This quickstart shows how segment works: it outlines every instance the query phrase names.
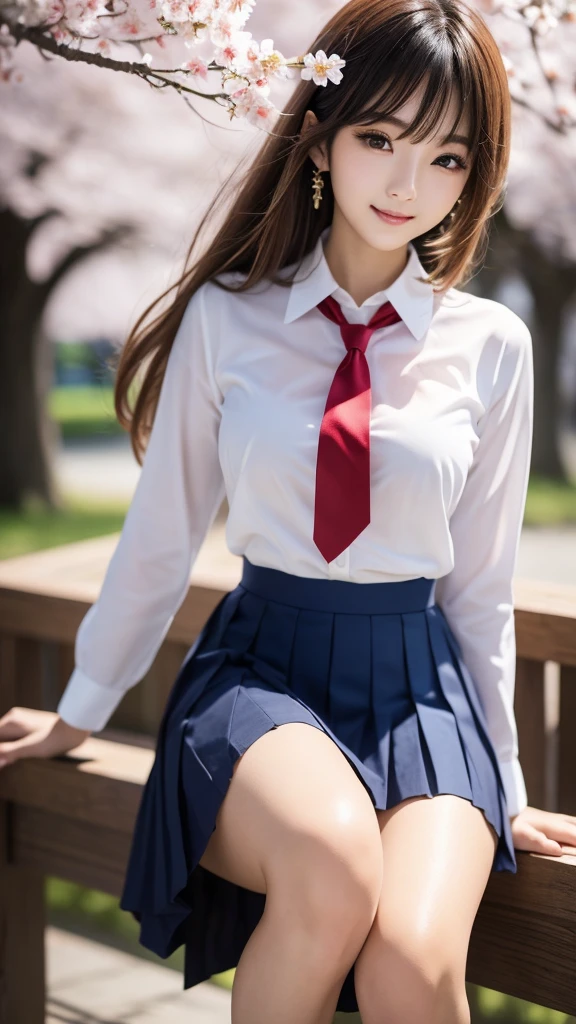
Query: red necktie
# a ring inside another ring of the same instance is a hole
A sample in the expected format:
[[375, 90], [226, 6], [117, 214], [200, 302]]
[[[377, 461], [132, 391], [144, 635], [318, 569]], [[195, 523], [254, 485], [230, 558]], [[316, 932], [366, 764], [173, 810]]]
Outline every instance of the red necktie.
[[331, 295], [318, 304], [318, 309], [339, 326], [347, 352], [337, 369], [330, 388], [320, 429], [317, 457], [313, 540], [328, 563], [348, 547], [370, 522], [370, 436], [371, 390], [369, 367], [365, 354], [366, 347], [374, 330], [397, 322], [402, 319], [389, 301], [380, 306], [367, 325], [348, 323], [338, 302]]

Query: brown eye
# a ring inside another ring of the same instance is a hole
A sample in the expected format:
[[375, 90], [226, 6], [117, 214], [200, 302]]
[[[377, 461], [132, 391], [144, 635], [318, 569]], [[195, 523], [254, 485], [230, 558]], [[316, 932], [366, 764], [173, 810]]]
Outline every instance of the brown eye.
[[446, 169], [451, 170], [462, 169], [466, 169], [467, 166], [465, 160], [460, 156], [456, 154], [444, 154], [437, 159], [444, 160], [453, 160], [457, 163], [457, 168], [446, 167]]
[[358, 139], [365, 140], [369, 148], [376, 149], [381, 149], [383, 146], [374, 146], [370, 145], [371, 140], [375, 140], [380, 143], [391, 141], [383, 134], [378, 132], [359, 132], [354, 134]]

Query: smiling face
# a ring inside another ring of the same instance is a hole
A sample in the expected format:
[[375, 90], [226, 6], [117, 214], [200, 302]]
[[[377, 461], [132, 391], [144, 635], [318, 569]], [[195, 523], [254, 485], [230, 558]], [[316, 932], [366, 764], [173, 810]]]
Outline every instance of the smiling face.
[[[334, 198], [334, 226], [341, 232], [354, 234], [367, 245], [382, 252], [405, 248], [409, 241], [431, 230], [448, 215], [456, 203], [470, 174], [472, 163], [467, 144], [453, 137], [443, 141], [450, 131], [458, 111], [457, 98], [453, 96], [440, 124], [435, 127], [434, 134], [419, 142], [413, 141], [410, 137], [398, 138], [417, 113], [422, 97], [423, 87], [387, 120], [365, 125], [357, 124], [344, 126], [334, 136], [329, 162], [325, 145], [315, 146], [309, 152], [318, 169], [329, 171]], [[372, 207], [412, 218], [400, 223], [386, 223]], [[457, 134], [466, 137], [469, 128], [468, 117], [464, 115], [457, 127]], [[304, 116], [303, 130], [317, 119], [310, 109]], [[400, 127], [394, 118], [406, 123]]]

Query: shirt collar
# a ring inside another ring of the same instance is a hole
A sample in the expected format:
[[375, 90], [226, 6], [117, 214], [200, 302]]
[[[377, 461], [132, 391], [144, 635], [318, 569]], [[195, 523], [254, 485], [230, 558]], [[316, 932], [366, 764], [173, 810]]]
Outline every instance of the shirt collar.
[[419, 341], [428, 329], [434, 311], [434, 293], [432, 285], [416, 280], [420, 276], [427, 277], [413, 244], [408, 242], [409, 258], [403, 271], [387, 289], [379, 291], [368, 297], [359, 308], [350, 295], [338, 285], [331, 272], [324, 254], [324, 244], [328, 237], [332, 225], [328, 225], [321, 233], [314, 248], [297, 264], [298, 272], [290, 288], [284, 323], [290, 323], [313, 308], [328, 295], [333, 295], [338, 302], [352, 311], [382, 305], [386, 300], [390, 301], [414, 337]]

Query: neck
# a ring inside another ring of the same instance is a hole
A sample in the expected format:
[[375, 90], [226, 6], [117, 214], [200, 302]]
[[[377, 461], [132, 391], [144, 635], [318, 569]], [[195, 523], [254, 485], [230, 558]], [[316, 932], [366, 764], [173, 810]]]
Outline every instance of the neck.
[[409, 258], [408, 245], [406, 244], [397, 249], [386, 251], [376, 249], [364, 241], [336, 211], [335, 212], [328, 238], [324, 245], [324, 254], [330, 270], [338, 285], [348, 292], [358, 307], [369, 297], [379, 291], [387, 289], [403, 271]]

